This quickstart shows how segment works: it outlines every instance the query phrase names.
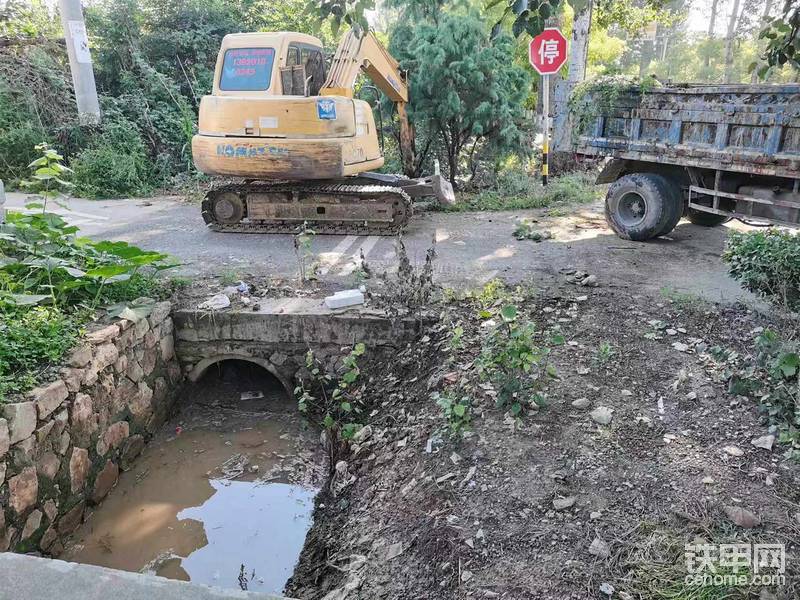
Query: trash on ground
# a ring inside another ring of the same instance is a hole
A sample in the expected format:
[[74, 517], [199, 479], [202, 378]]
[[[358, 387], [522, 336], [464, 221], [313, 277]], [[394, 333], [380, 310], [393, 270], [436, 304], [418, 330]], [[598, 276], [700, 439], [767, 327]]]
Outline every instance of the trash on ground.
[[198, 308], [204, 310], [221, 310], [231, 306], [231, 302], [228, 296], [224, 294], [216, 294], [199, 305]]
[[325, 298], [325, 306], [330, 309], [336, 309], [351, 306], [359, 305], [364, 303], [364, 293], [357, 289], [338, 291], [332, 295]]

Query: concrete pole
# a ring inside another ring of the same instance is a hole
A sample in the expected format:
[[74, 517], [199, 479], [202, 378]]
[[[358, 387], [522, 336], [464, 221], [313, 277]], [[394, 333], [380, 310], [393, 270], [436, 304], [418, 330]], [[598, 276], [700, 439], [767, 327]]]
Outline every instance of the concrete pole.
[[80, 123], [84, 125], [95, 125], [100, 123], [101, 116], [88, 41], [80, 0], [59, 0], [60, 12], [68, 53]]

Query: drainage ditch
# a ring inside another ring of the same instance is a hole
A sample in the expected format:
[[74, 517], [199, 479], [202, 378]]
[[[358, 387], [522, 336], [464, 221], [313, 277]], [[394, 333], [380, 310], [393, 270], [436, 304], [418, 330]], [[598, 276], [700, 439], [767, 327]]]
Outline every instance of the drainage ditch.
[[155, 575], [221, 587], [280, 594], [296, 564], [312, 521], [313, 501], [324, 477], [324, 461], [319, 452], [318, 433], [307, 428], [282, 383], [264, 368], [250, 362], [227, 360], [212, 365], [198, 381], [185, 387], [176, 406], [177, 412], [157, 433], [130, 470], [123, 473], [115, 489], [75, 533], [62, 558], [66, 560]]

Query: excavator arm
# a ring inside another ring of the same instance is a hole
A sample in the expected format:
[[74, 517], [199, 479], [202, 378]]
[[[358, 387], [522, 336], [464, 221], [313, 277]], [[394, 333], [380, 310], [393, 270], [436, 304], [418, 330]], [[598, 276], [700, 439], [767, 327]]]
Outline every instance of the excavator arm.
[[409, 121], [406, 108], [409, 98], [409, 88], [405, 74], [400, 68], [399, 64], [389, 53], [372, 32], [360, 35], [354, 30], [350, 30], [340, 43], [334, 56], [328, 76], [320, 92], [324, 96], [342, 96], [352, 98], [356, 79], [359, 73], [364, 72], [385, 95], [396, 104], [400, 127], [400, 146], [404, 171], [407, 176], [413, 176], [415, 169], [414, 133]]

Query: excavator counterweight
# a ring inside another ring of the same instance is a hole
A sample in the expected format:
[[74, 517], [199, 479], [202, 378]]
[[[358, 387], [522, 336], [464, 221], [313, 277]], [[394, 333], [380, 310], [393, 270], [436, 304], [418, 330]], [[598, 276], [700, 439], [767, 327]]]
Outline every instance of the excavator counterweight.
[[291, 232], [305, 222], [319, 233], [388, 235], [400, 231], [413, 213], [411, 197], [433, 196], [445, 204], [455, 201], [451, 185], [439, 175], [418, 179], [369, 173], [385, 163], [372, 109], [368, 102], [353, 97], [357, 74], [364, 72], [397, 106], [404, 171], [411, 172], [414, 164], [413, 133], [405, 112], [409, 91], [404, 72], [371, 32], [361, 36], [352, 31], [342, 39], [326, 77], [322, 43], [312, 36], [290, 32], [232, 34], [225, 36], [218, 56], [212, 94], [201, 99], [199, 130], [192, 143], [195, 164], [202, 173], [240, 180], [216, 186], [203, 201], [203, 218], [211, 228], [222, 231], [253, 232]]

